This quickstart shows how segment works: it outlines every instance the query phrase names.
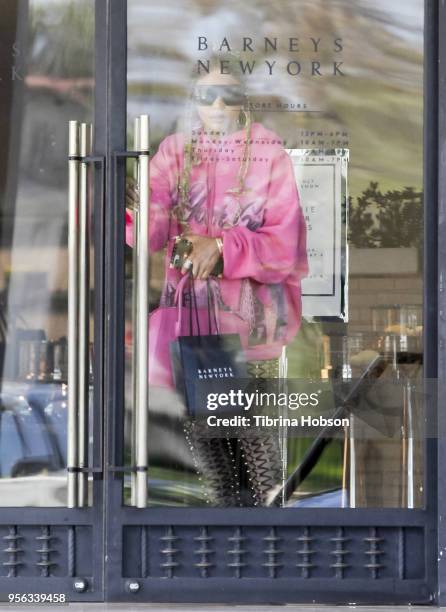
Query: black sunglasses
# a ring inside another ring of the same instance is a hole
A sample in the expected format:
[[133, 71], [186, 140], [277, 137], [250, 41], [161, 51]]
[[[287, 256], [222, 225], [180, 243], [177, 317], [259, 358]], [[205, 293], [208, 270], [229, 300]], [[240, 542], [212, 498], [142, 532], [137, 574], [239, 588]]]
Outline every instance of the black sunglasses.
[[237, 85], [210, 85], [206, 86], [197, 86], [194, 91], [193, 98], [198, 105], [208, 106], [212, 105], [216, 99], [220, 97], [226, 106], [236, 106], [243, 105], [245, 100], [245, 94], [241, 87]]

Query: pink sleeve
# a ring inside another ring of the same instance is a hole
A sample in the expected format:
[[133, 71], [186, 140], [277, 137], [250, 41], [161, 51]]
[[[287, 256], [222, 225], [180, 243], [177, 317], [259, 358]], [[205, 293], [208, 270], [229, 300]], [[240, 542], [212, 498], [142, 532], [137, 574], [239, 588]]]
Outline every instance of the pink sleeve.
[[235, 227], [222, 232], [223, 240], [224, 277], [231, 279], [251, 278], [261, 283], [280, 283], [293, 272], [297, 272], [302, 279], [307, 273], [306, 234], [306, 226], [300, 205], [292, 163], [287, 153], [284, 150], [273, 164], [270, 179], [263, 223], [255, 232], [245, 227]]
[[[177, 169], [175, 152], [170, 144], [171, 138], [167, 137], [160, 145], [157, 153], [155, 154], [150, 163], [150, 206], [149, 239], [150, 251], [155, 252], [163, 248], [168, 240], [169, 235], [170, 213], [174, 198], [176, 197], [176, 183]], [[129, 246], [133, 246], [133, 213], [126, 208], [126, 242]]]

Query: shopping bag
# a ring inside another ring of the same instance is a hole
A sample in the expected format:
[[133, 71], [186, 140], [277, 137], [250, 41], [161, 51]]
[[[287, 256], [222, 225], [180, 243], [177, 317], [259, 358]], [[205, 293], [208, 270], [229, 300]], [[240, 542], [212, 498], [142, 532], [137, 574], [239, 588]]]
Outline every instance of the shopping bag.
[[[170, 351], [173, 377], [177, 390], [183, 396], [188, 415], [198, 417], [209, 413], [205, 398], [208, 393], [226, 393], [232, 384], [237, 385], [237, 380], [247, 378], [246, 360], [241, 341], [241, 335], [246, 333], [246, 322], [232, 313], [218, 313], [208, 284], [207, 283], [208, 302], [207, 309], [198, 309], [192, 277], [190, 280], [192, 300], [187, 314], [189, 322], [189, 334], [179, 335], [175, 340], [170, 342]], [[218, 415], [237, 412], [237, 407], [229, 404], [219, 407]], [[203, 325], [203, 318], [207, 319], [205, 329]]]
[[[190, 308], [191, 304], [184, 306], [183, 293], [193, 280], [187, 275], [180, 280], [176, 292], [173, 306], [157, 308], [149, 317], [149, 385], [182, 389], [181, 382], [181, 373], [177, 366], [177, 385], [173, 377], [172, 343], [179, 337], [201, 336], [201, 331], [205, 331], [208, 335], [212, 335], [237, 336], [232, 342], [227, 338], [225, 346], [241, 343], [243, 349], [247, 348], [249, 329], [248, 323], [235, 313], [227, 311], [218, 311], [213, 303], [213, 313], [209, 309], [209, 303], [207, 308]], [[211, 318], [211, 331], [210, 328], [210, 316]]]

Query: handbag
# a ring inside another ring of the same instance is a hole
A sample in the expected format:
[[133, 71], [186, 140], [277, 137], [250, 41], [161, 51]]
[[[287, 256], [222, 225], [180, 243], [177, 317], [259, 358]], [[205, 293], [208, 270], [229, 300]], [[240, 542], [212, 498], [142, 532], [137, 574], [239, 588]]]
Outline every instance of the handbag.
[[[232, 325], [226, 327], [226, 333], [223, 332], [219, 324], [215, 302], [208, 281], [207, 286], [207, 333], [203, 333], [203, 325], [197, 303], [193, 278], [189, 276], [191, 299], [189, 307], [189, 335], [179, 335], [175, 340], [170, 342], [170, 350], [174, 382], [179, 393], [183, 396], [188, 416], [198, 417], [211, 414], [206, 402], [206, 396], [211, 393], [225, 393], [235, 384], [237, 379], [248, 379], [246, 360], [241, 342], [240, 334], [234, 325], [236, 319], [232, 318]], [[218, 414], [233, 414], [238, 411], [236, 406], [219, 406]], [[198, 333], [194, 334], [194, 326]], [[241, 323], [247, 324], [240, 318]]]

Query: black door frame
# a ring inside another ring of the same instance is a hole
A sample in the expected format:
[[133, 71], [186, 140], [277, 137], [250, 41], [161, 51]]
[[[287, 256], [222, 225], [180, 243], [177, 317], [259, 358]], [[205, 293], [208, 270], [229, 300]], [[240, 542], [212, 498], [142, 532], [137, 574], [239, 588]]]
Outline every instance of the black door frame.
[[[113, 153], [126, 149], [126, 69], [127, 29], [126, 0], [96, 0], [96, 154], [107, 158], [105, 229], [104, 373], [105, 445], [104, 499], [105, 525], [105, 598], [109, 601], [231, 602], [250, 603], [274, 602], [361, 603], [446, 603], [446, 558], [437, 564], [438, 548], [446, 549], [446, 532], [438, 530], [439, 520], [446, 510], [446, 487], [437, 478], [437, 465], [445, 466], [446, 446], [442, 437], [426, 440], [426, 478], [427, 496], [425, 509], [211, 509], [149, 508], [144, 510], [122, 506], [122, 487], [124, 400], [124, 179], [123, 172], [115, 174]], [[446, 193], [443, 149], [438, 153], [446, 134], [446, 118], [438, 103], [438, 95], [446, 90], [446, 70], [439, 58], [446, 56], [445, 32], [446, 8], [436, 0], [425, 0], [425, 316], [425, 378], [443, 380], [445, 325], [439, 305], [444, 299], [441, 281], [446, 271], [446, 247], [439, 231], [446, 213]], [[356, 578], [345, 577], [335, 563], [349, 557], [364, 568]], [[438, 419], [434, 409], [427, 418]], [[444, 416], [437, 421], [442, 432]], [[381, 561], [384, 568], [371, 567]], [[314, 561], [319, 569], [312, 575]], [[366, 567], [366, 557], [373, 563]]]

